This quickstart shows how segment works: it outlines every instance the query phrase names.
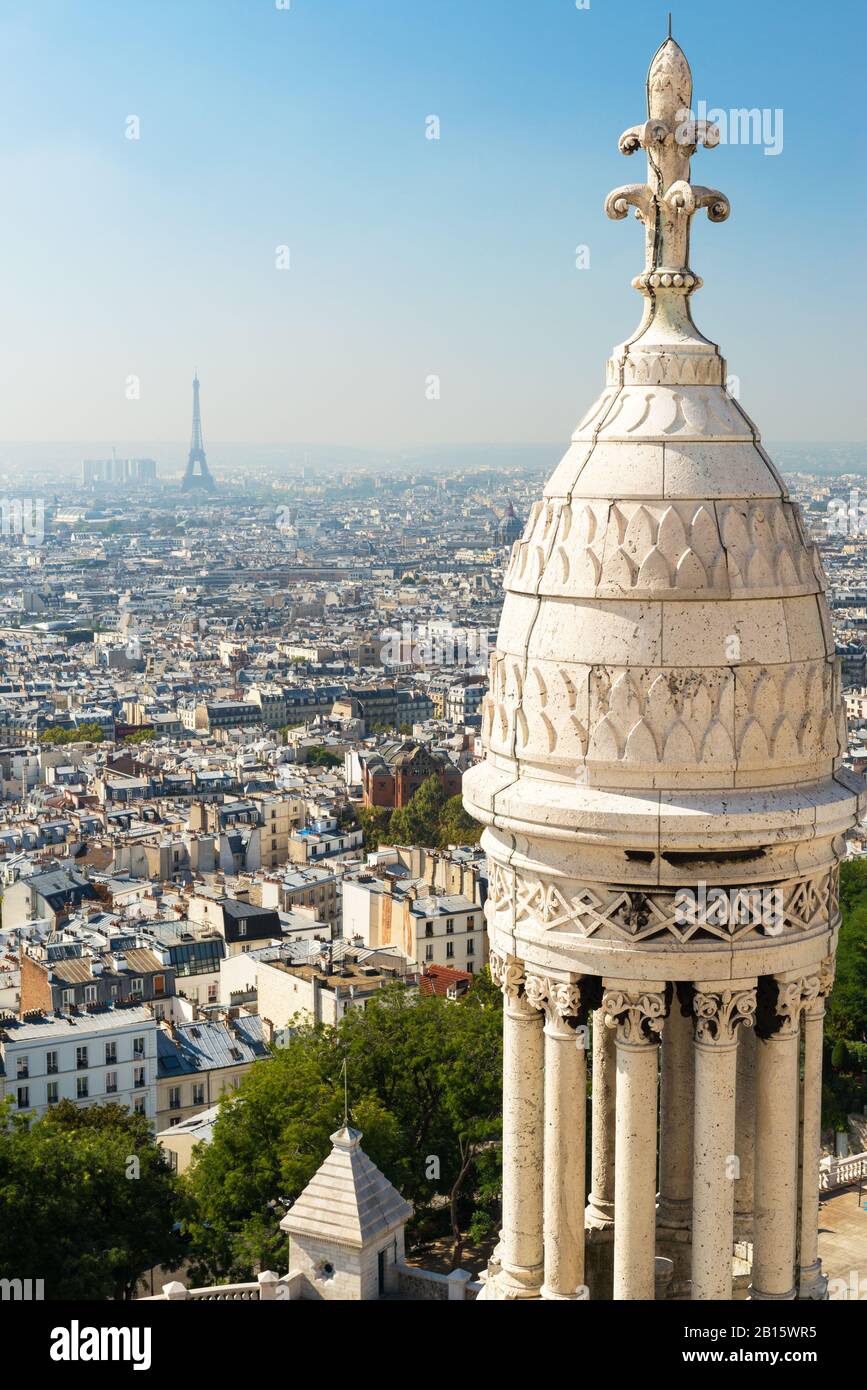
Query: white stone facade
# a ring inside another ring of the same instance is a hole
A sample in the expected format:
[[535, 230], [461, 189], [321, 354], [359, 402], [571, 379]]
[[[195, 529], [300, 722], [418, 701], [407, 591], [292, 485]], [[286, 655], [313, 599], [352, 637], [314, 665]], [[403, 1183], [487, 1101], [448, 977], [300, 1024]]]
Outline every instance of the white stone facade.
[[[613, 351], [603, 394], [584, 417], [513, 550], [483, 718], [485, 761], [464, 777], [464, 804], [482, 822], [491, 875], [487, 913], [493, 973], [505, 991], [503, 1232], [483, 1298], [654, 1298], [657, 1256], [674, 1260], [673, 1288], [697, 1300], [731, 1298], [734, 1235], [753, 1243], [753, 1298], [821, 1297], [823, 1285], [816, 1253], [822, 1004], [831, 986], [838, 925], [838, 866], [862, 791], [843, 767], [847, 723], [819, 555], [751, 420], [726, 388], [727, 364], [691, 321], [690, 296], [702, 283], [689, 266], [690, 219], [701, 208], [717, 223], [730, 214], [724, 195], [689, 182], [691, 156], [720, 139], [713, 126], [683, 120], [692, 98], [691, 70], [671, 38], [656, 53], [648, 78], [648, 120], [621, 136], [622, 153], [648, 152], [648, 181], [614, 190], [605, 208], [617, 220], [634, 208], [646, 231], [646, 267], [633, 283], [645, 299], [644, 318], [633, 336]], [[584, 1178], [584, 1066], [592, 1046], [592, 1172]]]

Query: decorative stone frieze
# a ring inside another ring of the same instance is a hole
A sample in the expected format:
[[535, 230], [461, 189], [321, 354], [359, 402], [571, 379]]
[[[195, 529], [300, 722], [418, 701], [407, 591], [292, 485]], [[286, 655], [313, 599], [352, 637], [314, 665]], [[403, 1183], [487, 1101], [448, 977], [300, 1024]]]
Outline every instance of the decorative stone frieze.
[[831, 868], [812, 875], [780, 881], [770, 885], [737, 887], [705, 885], [704, 892], [689, 898], [675, 890], [640, 890], [598, 883], [509, 876], [494, 869], [490, 882], [491, 914], [514, 914], [515, 923], [529, 923], [546, 931], [574, 933], [583, 938], [642, 941], [667, 940], [684, 943], [697, 939], [731, 941], [781, 939], [836, 926], [839, 920], [838, 874]]

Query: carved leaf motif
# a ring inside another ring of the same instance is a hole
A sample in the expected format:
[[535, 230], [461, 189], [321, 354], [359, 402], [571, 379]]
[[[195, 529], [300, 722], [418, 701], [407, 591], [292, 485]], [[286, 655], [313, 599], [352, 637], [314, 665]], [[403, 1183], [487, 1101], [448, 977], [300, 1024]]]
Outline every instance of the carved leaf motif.
[[602, 435], [622, 432], [629, 434], [635, 433], [650, 415], [656, 392], [634, 392], [624, 389], [618, 402], [619, 410], [612, 413], [606, 421]]
[[692, 766], [697, 760], [695, 745], [687, 727], [682, 721], [677, 721], [674, 725], [666, 738], [663, 753], [663, 761], [680, 766]]
[[739, 745], [738, 755], [740, 761], [755, 761], [768, 759], [768, 746], [766, 737], [757, 719], [749, 718], [742, 732]]
[[755, 549], [748, 562], [746, 574], [746, 582], [750, 587], [763, 588], [771, 588], [775, 582], [771, 566], [767, 558], [760, 550]]
[[647, 509], [643, 506], [639, 506], [633, 514], [628, 523], [623, 547], [640, 563], [654, 544], [654, 534], [655, 528], [653, 519]]
[[635, 720], [640, 716], [641, 706], [630, 677], [629, 673], [624, 672], [617, 677], [611, 687], [608, 703], [610, 712], [617, 720], [624, 729], [628, 729]]
[[838, 753], [838, 735], [836, 722], [834, 716], [829, 713], [824, 717], [822, 733], [822, 749], [825, 756], [830, 757], [836, 757]]
[[670, 563], [675, 564], [687, 548], [687, 537], [685, 528], [681, 519], [674, 507], [668, 506], [663, 513], [660, 519], [656, 544]]
[[671, 575], [668, 563], [658, 548], [654, 546], [649, 551], [642, 562], [638, 573], [637, 582], [639, 586], [645, 586], [649, 588], [671, 588]]
[[771, 743], [772, 755], [782, 761], [788, 760], [795, 761], [798, 755], [798, 748], [795, 733], [788, 717], [784, 715], [777, 721], [772, 736]]
[[678, 716], [677, 702], [671, 690], [671, 679], [663, 675], [659, 675], [653, 680], [645, 700], [644, 714], [655, 734], [660, 739], [665, 730]]
[[750, 707], [752, 714], [760, 721], [763, 728], [766, 733], [772, 729], [780, 709], [779, 692], [775, 678], [765, 672], [759, 679], [756, 685]]
[[616, 391], [605, 391], [601, 396], [590, 408], [578, 425], [576, 433], [583, 431], [600, 418], [603, 414], [616, 395]]
[[577, 704], [578, 692], [574, 682], [567, 671], [560, 669], [559, 674], [565, 690], [570, 710], [574, 710]]
[[537, 666], [533, 666], [528, 673], [528, 679], [534, 683], [540, 704], [544, 707], [548, 699], [548, 693], [546, 684], [541, 669]]
[[594, 510], [590, 504], [585, 504], [579, 512], [575, 529], [575, 537], [577, 544], [585, 546], [590, 545], [595, 538], [597, 529], [597, 521]]
[[752, 544], [759, 548], [766, 548], [768, 544], [768, 532], [766, 512], [763, 504], [752, 504], [749, 509], [748, 518], [749, 528]]
[[676, 587], [680, 589], [697, 589], [707, 587], [707, 575], [703, 566], [694, 551], [690, 547], [681, 556], [677, 564], [675, 578]]
[[619, 761], [622, 753], [622, 746], [619, 739], [616, 724], [610, 716], [606, 715], [600, 723], [596, 725], [592, 732], [589, 748], [589, 756], [594, 760], [605, 762]]
[[634, 587], [637, 571], [636, 567], [622, 548], [618, 548], [608, 565], [607, 581], [613, 586], [619, 586], [625, 590]]
[[786, 507], [781, 504], [773, 507], [771, 514], [771, 524], [774, 537], [778, 544], [788, 550], [792, 549], [793, 537], [787, 520]]
[[709, 568], [720, 555], [720, 541], [716, 522], [703, 504], [697, 508], [691, 523], [690, 534], [691, 545], [705, 568]]
[[744, 518], [733, 504], [724, 509], [722, 524], [722, 539], [730, 560], [738, 571], [744, 573], [751, 547], [750, 539]]
[[795, 586], [802, 582], [796, 570], [795, 565], [788, 551], [782, 548], [778, 551], [775, 565], [777, 582], [780, 586], [785, 587]]
[[702, 731], [707, 728], [713, 716], [713, 700], [705, 678], [694, 683], [689, 690], [687, 702], [690, 722], [696, 730]]
[[501, 742], [504, 747], [508, 744], [509, 724], [507, 713], [504, 705], [500, 704], [497, 708], [500, 736]]
[[627, 522], [626, 518], [620, 508], [615, 503], [611, 508], [609, 516], [609, 524], [612, 529], [618, 544], [622, 544], [625, 534]]
[[573, 583], [576, 588], [587, 588], [594, 590], [601, 577], [601, 566], [593, 550], [589, 548], [583, 548], [576, 553], [573, 574]]
[[715, 764], [730, 764], [734, 758], [734, 751], [730, 737], [724, 725], [718, 720], [714, 720], [710, 725], [704, 738], [700, 753], [700, 762]]
[[642, 718], [632, 728], [627, 738], [624, 753], [624, 757], [627, 762], [635, 762], [648, 764], [657, 762], [659, 756], [656, 743], [649, 727]]
[[697, 393], [686, 392], [678, 397], [679, 403], [686, 423], [690, 430], [698, 434], [704, 434], [707, 429], [708, 413], [708, 407], [707, 396], [705, 392]]
[[588, 743], [586, 726], [577, 716], [573, 715], [570, 718], [570, 724], [576, 737], [580, 751], [582, 757], [586, 756]]

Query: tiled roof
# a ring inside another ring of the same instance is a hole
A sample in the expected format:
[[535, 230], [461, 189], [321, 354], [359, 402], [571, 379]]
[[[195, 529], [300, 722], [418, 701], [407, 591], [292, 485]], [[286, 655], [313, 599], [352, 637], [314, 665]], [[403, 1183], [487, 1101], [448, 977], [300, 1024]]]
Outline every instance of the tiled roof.
[[360, 1248], [390, 1232], [409, 1218], [413, 1209], [360, 1148], [360, 1132], [345, 1126], [331, 1136], [333, 1149], [280, 1224], [291, 1235], [308, 1235], [318, 1239], [356, 1248]]

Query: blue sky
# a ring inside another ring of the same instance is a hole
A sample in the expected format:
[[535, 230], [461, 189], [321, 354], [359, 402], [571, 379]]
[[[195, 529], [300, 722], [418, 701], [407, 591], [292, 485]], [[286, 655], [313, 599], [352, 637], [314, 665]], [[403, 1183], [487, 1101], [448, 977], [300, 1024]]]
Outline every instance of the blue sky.
[[[191, 370], [202, 377], [206, 445], [228, 440], [332, 442], [388, 449], [404, 444], [564, 441], [601, 386], [605, 357], [639, 321], [641, 300], [628, 283], [642, 265], [642, 234], [636, 222], [608, 223], [601, 208], [610, 188], [644, 177], [643, 156], [625, 160], [616, 149], [620, 131], [643, 118], [646, 67], [666, 28], [666, 9], [640, 0], [500, 0], [292, 0], [288, 11], [261, 0], [1, 0], [0, 22], [0, 440], [181, 440], [187, 435]], [[721, 345], [741, 383], [741, 402], [771, 440], [864, 440], [862, 368], [855, 331], [864, 315], [865, 189], [860, 95], [867, 24], [861, 0], [841, 0], [823, 8], [800, 0], [690, 0], [674, 7], [674, 33], [694, 67], [695, 95], [712, 107], [783, 108], [783, 153], [769, 158], [759, 146], [724, 146], [696, 157], [692, 177], [728, 193], [734, 213], [721, 227], [697, 219], [691, 262], [707, 283], [692, 302], [697, 323]], [[576, 245], [590, 246], [590, 269], [575, 270]], [[440, 400], [425, 399], [425, 379], [440, 376]], [[440, 141], [424, 138], [429, 114], [440, 119]], [[290, 269], [275, 268], [275, 247], [289, 246]], [[130, 115], [140, 118], [140, 140], [124, 136]], [[140, 399], [125, 397], [130, 375], [140, 380]]]

